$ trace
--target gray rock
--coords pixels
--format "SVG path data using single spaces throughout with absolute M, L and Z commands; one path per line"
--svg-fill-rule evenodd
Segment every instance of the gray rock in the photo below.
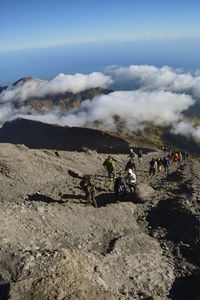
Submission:
M 136 195 L 136 199 L 141 202 L 145 202 L 151 199 L 152 199 L 153 196 L 155 192 L 153 188 L 146 184 L 142 183 L 141 184 L 137 184 L 135 191 Z

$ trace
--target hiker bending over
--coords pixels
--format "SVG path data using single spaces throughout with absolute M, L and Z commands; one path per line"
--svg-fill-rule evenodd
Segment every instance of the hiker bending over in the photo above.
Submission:
M 115 165 L 111 156 L 107 156 L 109 157 L 104 161 L 103 165 L 107 170 L 108 174 L 108 178 L 110 179 L 111 182 L 114 178 L 115 180 Z
M 124 178 L 125 181 L 130 190 L 131 193 L 133 193 L 135 189 L 136 183 L 136 176 L 134 172 L 133 173 L 132 169 L 128 169 Z
M 85 175 L 81 181 L 80 184 L 81 188 L 84 190 L 86 198 L 86 200 L 90 203 L 95 207 L 97 207 L 97 203 L 95 197 L 95 188 L 94 184 L 91 180 L 91 176 L 87 175 Z

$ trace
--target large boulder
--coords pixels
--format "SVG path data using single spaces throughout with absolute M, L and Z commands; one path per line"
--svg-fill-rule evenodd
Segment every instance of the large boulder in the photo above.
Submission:
M 135 190 L 135 194 L 137 201 L 141 202 L 145 202 L 151 199 L 152 199 L 153 196 L 155 192 L 153 188 L 148 185 L 144 183 L 142 183 L 137 185 Z

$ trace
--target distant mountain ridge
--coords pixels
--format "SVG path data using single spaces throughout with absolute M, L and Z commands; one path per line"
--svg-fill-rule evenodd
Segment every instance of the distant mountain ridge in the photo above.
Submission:
M 87 99 L 91 99 L 99 95 L 104 94 L 108 94 L 112 92 L 112 90 L 105 89 L 101 88 L 91 88 L 84 91 L 77 93 L 67 92 L 63 93 L 51 94 L 44 96 L 40 97 L 36 96 L 28 97 L 25 99 L 13 99 L 14 104 L 16 109 L 23 107 L 28 106 L 32 108 L 32 113 L 37 114 L 43 114 L 45 109 L 50 110 L 56 108 L 54 107 L 59 107 L 61 110 L 66 111 L 76 108 L 80 107 L 81 103 L 82 102 Z M 28 82 L 32 82 L 34 81 L 40 83 L 40 80 L 32 77 L 24 77 L 13 83 L 9 88 L 15 88 L 23 85 Z M 0 87 L 0 93 L 5 90 L 9 87 Z
M 21 78 L 12 84 L 12 86 L 15 86 L 22 85 L 28 81 L 32 81 L 32 80 L 36 81 L 40 81 L 40 80 L 30 76 L 26 77 Z
M 100 88 L 93 88 L 85 91 L 74 94 L 70 92 L 67 92 L 63 94 L 49 95 L 41 98 L 35 97 L 30 98 L 22 103 L 18 102 L 18 107 L 23 106 L 29 105 L 30 106 L 34 109 L 35 113 L 42 114 L 43 114 L 42 108 L 43 109 L 45 108 L 50 110 L 58 106 L 61 110 L 66 111 L 70 110 L 74 108 L 79 108 L 81 104 L 84 100 L 91 99 L 102 94 L 108 94 L 112 91 Z

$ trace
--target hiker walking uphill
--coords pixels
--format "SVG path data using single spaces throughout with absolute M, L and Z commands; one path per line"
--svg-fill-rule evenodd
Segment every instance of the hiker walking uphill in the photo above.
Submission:
M 155 174 L 157 171 L 157 162 L 154 157 L 153 159 L 152 157 L 152 159 L 149 164 L 150 164 L 149 175 L 155 175 Z
M 162 161 L 163 164 L 163 168 L 164 166 L 165 173 L 169 174 L 170 164 L 171 163 L 170 156 L 167 156 L 163 158 L 163 163 Z
M 157 165 L 158 171 L 161 171 L 162 167 L 162 161 L 161 157 L 157 157 L 156 162 L 157 160 Z
M 172 163 L 173 165 L 177 165 L 178 161 L 178 153 L 177 152 L 173 152 L 172 159 Z
M 125 167 L 125 171 L 129 170 L 127 169 L 135 170 L 136 168 L 136 166 L 134 160 L 131 158 L 130 158 Z
M 176 152 L 178 153 L 178 164 L 179 166 L 182 160 L 182 155 L 181 151 Z
M 138 162 L 140 165 L 143 161 L 143 155 L 142 150 L 139 150 L 138 155 Z
M 131 147 L 130 152 L 128 156 L 129 157 L 132 159 L 134 159 L 136 156 L 135 152 L 133 151 L 133 147 L 132 149 Z
M 95 207 L 97 207 L 97 203 L 95 197 L 95 188 L 94 184 L 91 180 L 91 177 L 89 175 L 85 175 L 81 181 L 80 184 L 81 188 L 84 190 L 86 198 L 86 200 L 90 203 Z
M 108 175 L 108 179 L 109 177 L 110 181 L 114 181 L 112 180 L 115 179 L 115 165 L 113 160 L 111 156 L 107 156 L 109 157 L 104 161 L 103 166 L 107 169 Z

